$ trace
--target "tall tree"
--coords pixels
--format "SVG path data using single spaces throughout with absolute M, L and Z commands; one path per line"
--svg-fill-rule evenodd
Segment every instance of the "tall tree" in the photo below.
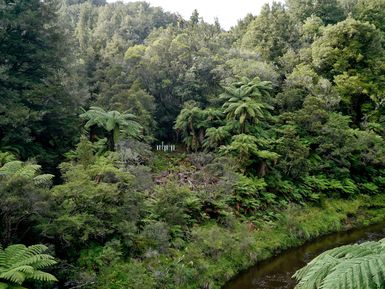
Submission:
M 223 114 L 220 110 L 210 109 L 202 110 L 201 108 L 197 107 L 195 102 L 187 102 L 176 119 L 174 127 L 182 136 L 184 142 L 188 149 L 197 151 L 197 150 L 202 148 L 205 136 L 206 129 L 217 123 L 221 121 Z
M 61 30 L 58 24 L 55 1 L 23 0 L 0 0 L 0 137 L 0 147 L 11 148 L 24 158 L 36 156 L 42 164 L 56 166 L 58 157 L 70 147 L 75 136 L 76 108 L 76 103 L 66 91 L 66 80 L 68 76 L 65 71 L 64 62 L 65 53 Z
M 5 163 L 0 169 L 0 196 L 1 200 L 0 207 L 0 244 L 6 245 L 11 243 L 29 241 L 34 239 L 34 227 L 41 218 L 45 211 L 49 208 L 48 193 L 48 189 L 50 186 L 53 175 L 45 174 L 40 174 L 40 166 L 32 163 L 24 163 L 20 161 L 16 161 L 12 160 Z
M 256 50 L 262 59 L 271 60 L 277 60 L 278 57 L 283 55 L 290 47 L 295 47 L 297 40 L 297 30 L 295 24 L 291 20 L 283 4 L 278 2 L 273 2 L 271 5 L 267 4 L 262 7 L 261 12 L 253 21 L 251 21 L 241 39 L 241 47 Z
M 353 120 L 356 125 L 363 121 L 366 114 L 365 104 L 371 110 L 381 105 L 383 101 L 384 81 L 384 50 L 382 46 L 382 40 L 381 33 L 374 25 L 367 22 L 362 22 L 351 18 L 349 18 L 337 24 L 325 28 L 321 37 L 312 44 L 312 52 L 313 64 L 319 72 L 334 82 L 345 106 L 345 111 L 353 116 Z
M 377 29 L 381 30 L 385 36 L 385 1 L 379 0 L 358 0 L 354 8 L 353 13 L 354 18 L 363 22 L 369 22 L 375 25 Z
M 316 0 L 287 0 L 287 3 L 289 10 L 290 15 L 298 22 L 303 22 L 307 18 L 313 15 L 320 17 L 325 24 L 334 24 L 344 19 L 344 11 L 340 5 L 339 0 L 324 0 L 320 1 Z

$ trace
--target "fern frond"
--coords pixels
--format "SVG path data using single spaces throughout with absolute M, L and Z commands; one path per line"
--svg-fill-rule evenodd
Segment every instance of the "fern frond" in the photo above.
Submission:
M 35 271 L 30 275 L 28 276 L 30 279 L 47 282 L 54 282 L 58 281 L 56 277 L 51 274 L 41 271 Z
M 57 281 L 53 275 L 52 275 L 39 270 L 57 263 L 52 256 L 43 253 L 49 248 L 43 245 L 34 245 L 27 247 L 21 244 L 14 244 L 16 245 L 11 245 L 4 249 L 4 250 L 0 248 L 0 279 L 3 280 L 9 281 L 9 284 L 4 282 L 0 282 L 0 289 L 3 287 L 9 289 L 24 288 L 15 284 L 21 285 L 24 281 L 29 279 L 43 281 Z
M 383 285 L 385 274 L 385 254 L 381 254 L 379 255 L 373 255 L 346 260 L 335 267 L 332 272 L 325 277 L 322 283 L 322 289 L 345 288 L 380 288 L 381 284 Z
M 20 262 L 14 264 L 15 267 L 20 266 L 32 266 L 35 268 L 40 269 L 54 265 L 57 263 L 52 256 L 51 256 L 47 254 L 38 254 L 25 259 L 20 261 Z
M 10 270 L 0 273 L 0 279 L 2 279 L 16 283 L 21 285 L 25 280 L 25 274 L 15 269 L 11 269 L 13 270 Z
M 6 249 L 1 252 L 2 253 L 2 257 L 6 260 L 6 264 L 5 262 L 4 266 L 9 266 L 10 263 L 11 265 L 11 262 L 15 262 L 15 259 L 17 259 L 19 255 L 23 254 L 26 247 L 25 245 L 20 244 L 17 244 L 9 246 Z
M 46 246 L 42 245 L 34 245 L 27 247 L 26 246 L 21 244 L 16 244 L 18 245 L 12 245 L 5 249 L 9 256 L 9 260 L 8 262 L 12 264 L 16 264 L 20 262 L 21 260 L 25 260 L 34 256 L 40 254 L 48 249 Z
M 11 175 L 15 173 L 22 167 L 23 163 L 22 161 L 10 161 L 12 162 L 8 162 L 1 167 L 0 169 L 0 173 L 6 175 Z
M 12 270 L 21 272 L 26 274 L 30 274 L 33 273 L 34 269 L 32 266 L 24 265 L 20 265 L 22 266 L 18 266 L 11 270 L 12 272 Z
M 1 166 L 5 164 L 6 163 L 13 161 L 17 160 L 16 159 L 15 155 L 10 152 L 4 151 L 6 152 L 1 152 L 0 150 L 0 164 Z
M 297 271 L 294 276 L 299 282 L 295 289 L 365 289 L 384 288 L 385 282 L 385 254 L 384 250 L 385 239 L 378 242 L 368 242 L 360 244 L 349 245 L 343 246 L 329 250 L 321 254 L 310 262 L 303 268 Z
M 36 185 L 46 185 L 50 184 L 54 176 L 55 175 L 49 174 L 42 174 L 33 178 L 34 181 Z
M 41 167 L 40 165 L 35 164 L 27 162 L 17 161 L 11 161 L 3 165 L 0 169 L 0 175 L 9 176 L 7 177 L 14 176 L 22 177 L 24 178 L 31 179 L 35 178 L 37 174 Z
M 33 178 L 36 174 L 40 168 L 40 166 L 35 164 L 28 164 L 28 163 L 24 165 L 15 173 L 19 176 L 27 178 Z

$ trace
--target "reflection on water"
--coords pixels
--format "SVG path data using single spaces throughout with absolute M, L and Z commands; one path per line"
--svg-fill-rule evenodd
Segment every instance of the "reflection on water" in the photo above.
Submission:
M 300 247 L 291 249 L 278 256 L 265 261 L 241 273 L 223 287 L 223 289 L 293 289 L 297 283 L 291 277 L 296 271 L 305 265 L 316 256 L 325 251 L 332 248 L 352 243 L 359 243 L 371 240 L 378 240 L 385 237 L 385 222 L 379 224 L 370 226 L 365 228 L 357 229 L 345 232 L 341 232 L 318 238 Z

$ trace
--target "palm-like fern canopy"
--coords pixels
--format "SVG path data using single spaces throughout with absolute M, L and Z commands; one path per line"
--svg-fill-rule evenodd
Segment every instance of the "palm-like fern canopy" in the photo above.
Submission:
M 39 165 L 28 162 L 24 162 L 16 160 L 14 161 L 10 161 L 4 164 L 0 169 L 0 177 L 19 177 L 33 180 L 37 185 L 49 185 L 54 176 L 50 174 L 39 174 L 41 166 Z
M 137 137 L 140 133 L 140 124 L 134 119 L 136 119 L 135 115 L 128 113 L 121 113 L 117 111 L 106 111 L 100 107 L 92 106 L 89 110 L 80 115 L 80 117 L 86 120 L 85 128 L 88 129 L 93 126 L 97 126 L 103 128 L 108 132 L 112 132 L 115 144 L 118 140 L 120 133 L 133 137 Z
M 385 288 L 385 238 L 377 242 L 366 242 L 361 244 L 347 245 L 329 250 L 321 254 L 310 262 L 309 264 L 295 273 L 294 276 L 299 282 L 295 289 L 364 289 Z
M 214 109 L 206 109 L 204 110 L 198 107 L 193 103 L 188 103 L 181 111 L 177 118 L 175 122 L 174 128 L 179 132 L 180 132 L 183 138 L 183 142 L 186 144 L 189 149 L 195 150 L 202 147 L 205 135 L 206 129 L 210 127 L 213 123 L 218 122 L 222 119 L 223 115 L 222 111 Z
M 260 99 L 264 97 L 269 97 L 272 90 L 273 89 L 272 84 L 270 81 L 263 81 L 258 77 L 253 78 L 255 79 L 250 80 L 250 79 L 246 77 L 242 77 L 240 81 L 235 84 L 236 86 L 241 88 L 251 96 L 256 99 Z
M 224 93 L 221 94 L 220 98 L 225 101 L 235 101 L 247 96 L 259 101 L 263 98 L 269 97 L 272 90 L 272 83 L 269 81 L 261 81 L 259 77 L 255 77 L 255 78 L 251 80 L 246 77 L 241 77 L 240 81 L 236 82 L 231 85 L 224 88 Z
M 224 108 L 225 108 L 224 112 L 229 119 L 238 119 L 240 124 L 244 125 L 245 121 L 248 120 L 256 122 L 265 117 L 264 110 L 273 108 L 266 104 L 258 102 L 249 97 L 245 97 L 241 99 L 233 102 L 229 101 L 224 104 Z
M 43 245 L 34 245 L 27 247 L 21 244 L 16 245 L 11 245 L 3 250 L 0 246 L 0 288 L 3 289 L 24 288 L 20 286 L 24 281 L 29 280 L 46 281 L 46 282 L 58 280 L 52 275 L 40 270 L 57 263 L 52 256 L 43 253 L 49 248 Z
M 0 150 L 0 166 L 4 165 L 5 163 L 10 162 L 16 160 L 16 159 L 15 155 L 9 152 L 1 152 Z
M 234 119 L 238 120 L 241 128 L 241 132 L 245 132 L 246 123 L 256 123 L 265 117 L 267 110 L 273 109 L 273 107 L 263 102 L 262 98 L 269 95 L 271 88 L 271 82 L 261 81 L 258 77 L 251 80 L 247 78 L 242 78 L 241 81 L 236 83 L 231 86 L 224 88 L 225 92 L 221 95 L 221 99 L 225 101 L 223 105 L 224 111 L 228 119 Z

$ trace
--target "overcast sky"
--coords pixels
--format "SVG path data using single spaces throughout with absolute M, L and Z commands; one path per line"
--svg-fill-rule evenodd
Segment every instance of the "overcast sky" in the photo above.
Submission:
M 180 13 L 184 18 L 188 18 L 191 16 L 193 9 L 198 9 L 200 16 L 204 18 L 204 20 L 210 23 L 214 23 L 214 18 L 217 17 L 223 28 L 228 29 L 236 24 L 238 20 L 243 18 L 249 13 L 256 15 L 259 11 L 263 4 L 272 1 L 266 0 L 145 0 L 153 6 L 159 6 L 167 11 Z M 109 2 L 115 2 L 118 0 L 106 0 Z M 130 0 L 125 0 L 122 2 L 135 2 Z

